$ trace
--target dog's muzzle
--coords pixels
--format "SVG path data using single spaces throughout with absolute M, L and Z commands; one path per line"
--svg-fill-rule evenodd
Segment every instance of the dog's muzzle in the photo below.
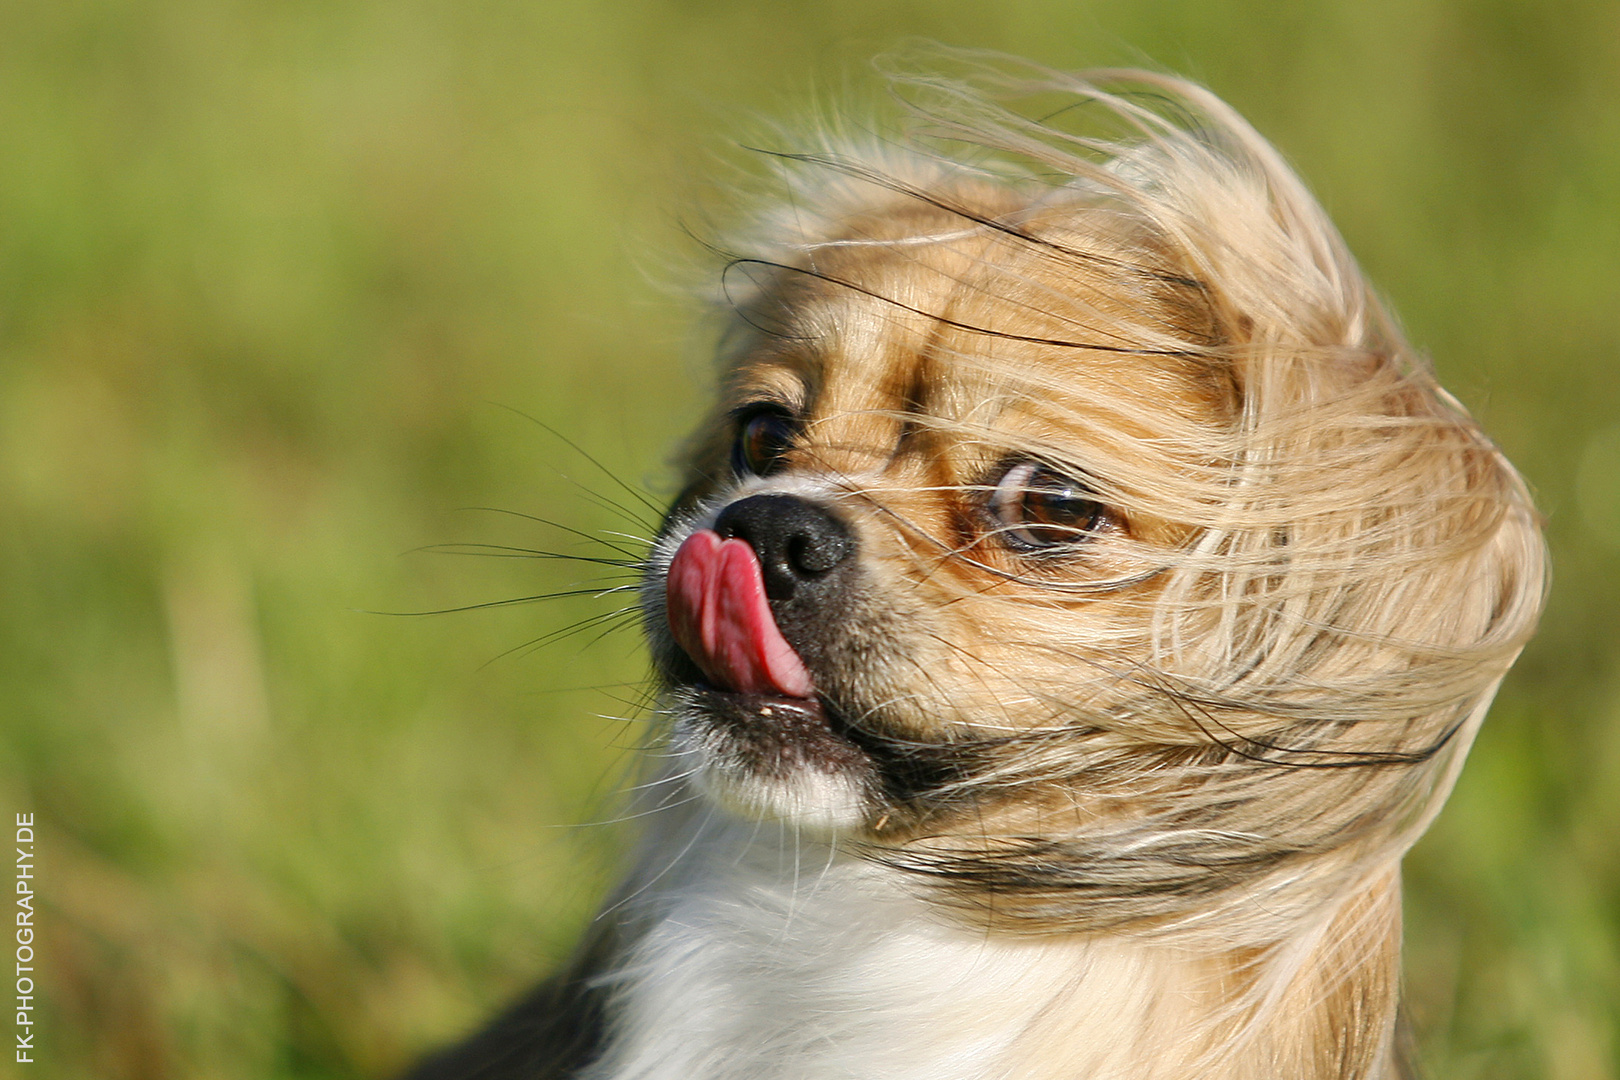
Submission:
M 674 639 L 718 690 L 809 698 L 816 693 L 811 673 L 822 653 L 821 645 L 843 607 L 855 569 L 857 542 L 846 525 L 829 509 L 795 494 L 769 493 L 743 498 L 721 510 L 710 529 L 697 530 L 683 542 L 672 559 L 666 585 L 667 614 Z
M 842 592 L 852 567 L 856 543 L 846 526 L 826 508 L 796 495 L 772 493 L 749 496 L 726 507 L 714 522 L 714 531 L 724 538 L 738 538 L 750 544 L 759 559 L 767 595 L 779 620 L 810 615 Z

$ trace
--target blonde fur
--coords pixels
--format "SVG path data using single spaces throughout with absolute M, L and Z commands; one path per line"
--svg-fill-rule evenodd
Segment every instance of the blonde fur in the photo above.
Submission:
M 727 408 L 762 394 L 787 398 L 806 415 L 804 442 L 781 476 L 727 483 L 712 440 L 694 452 L 690 495 L 674 514 L 653 566 L 721 507 L 752 491 L 816 490 L 855 523 L 876 583 L 872 609 L 926 625 L 935 642 L 885 626 L 863 672 L 820 676 L 867 711 L 855 721 L 973 762 L 931 791 L 925 809 L 877 803 L 833 841 L 827 874 L 760 875 L 742 887 L 789 894 L 748 914 L 768 926 L 738 971 L 714 979 L 756 988 L 784 1024 L 808 1010 L 829 1028 L 812 1039 L 842 1064 L 792 1070 L 786 1044 L 721 1075 L 1384 1076 L 1391 1069 L 1399 944 L 1398 861 L 1445 799 L 1495 687 L 1533 628 L 1543 597 L 1544 553 L 1523 482 L 1403 339 L 1306 188 L 1253 129 L 1202 87 L 1143 71 L 1068 75 L 1000 65 L 961 81 L 903 76 L 915 124 L 906 140 L 876 148 L 837 144 L 775 159 L 789 190 L 738 249 L 730 274 Z M 1012 563 L 981 538 L 960 539 L 933 504 L 974 489 L 976 468 L 1012 453 L 1085 477 L 1123 525 L 1061 574 Z M 644 943 L 644 966 L 682 956 L 655 980 L 685 1002 L 686 977 L 738 947 L 692 941 L 686 917 L 669 915 Z M 977 965 L 1028 964 L 1043 991 L 1021 1001 L 981 1002 L 968 1025 L 947 1005 Z M 878 1044 L 906 1047 L 901 1027 L 951 1047 L 988 1021 L 993 1029 L 969 1067 L 903 1048 L 910 1069 L 879 1067 Z M 757 779 L 742 808 L 803 827 L 860 817 L 861 806 L 801 813 L 779 783 Z M 884 1014 L 860 970 L 878 962 L 931 1004 L 896 1001 L 868 1047 L 839 1027 Z M 1115 129 L 1107 138 L 1030 118 L 1007 103 L 1047 94 Z M 815 977 L 852 1000 L 824 1000 L 786 974 L 804 955 L 850 967 Z M 909 898 L 845 924 L 837 913 L 871 881 Z M 946 935 L 945 912 L 955 913 L 958 956 L 937 965 L 939 945 L 894 946 L 915 933 Z M 896 425 L 932 444 L 909 469 L 896 465 Z M 699 785 L 736 787 L 741 770 L 696 765 Z M 693 850 L 715 843 L 739 864 L 753 852 L 700 831 Z M 643 1021 L 647 1030 L 683 1030 L 679 1009 Z M 722 1040 L 748 1046 L 771 1025 Z
M 1396 1075 L 1400 860 L 1446 798 L 1497 685 L 1533 629 L 1542 602 L 1546 557 L 1523 481 L 1402 338 L 1316 202 L 1268 143 L 1208 90 L 1159 73 L 1108 71 L 1072 75 L 968 55 L 960 77 L 893 75 L 911 121 L 891 140 L 829 138 L 768 157 L 782 189 L 726 247 L 722 398 L 686 457 L 686 483 L 648 563 L 644 607 L 671 730 L 649 785 L 656 812 L 636 870 L 603 916 L 623 947 L 576 978 L 607 1001 L 604 1048 L 583 1075 L 598 1080 L 685 1078 L 1381 1078 Z M 833 617 L 800 634 L 819 694 L 817 743 L 787 746 L 769 705 L 750 710 L 751 735 L 719 721 L 665 623 L 664 576 L 679 545 L 741 498 L 787 494 L 834 514 L 859 547 L 859 566 Z M 1098 511 L 1061 544 L 1025 530 L 1022 478 L 1040 474 L 1084 492 Z M 740 417 L 768 406 L 794 433 L 776 461 L 753 476 L 733 464 Z

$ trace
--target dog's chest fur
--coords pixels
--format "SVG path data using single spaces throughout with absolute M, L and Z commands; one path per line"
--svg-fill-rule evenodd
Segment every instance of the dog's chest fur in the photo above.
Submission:
M 1092 1078 L 1182 1076 L 1211 1033 L 1198 1005 L 1210 996 L 1208 970 L 1175 950 L 1112 938 L 1018 938 L 974 932 L 938 913 L 892 872 L 791 836 L 767 836 L 751 827 L 707 830 L 685 860 L 644 894 L 657 914 L 615 975 L 617 1026 L 606 1057 L 583 1074 L 593 1080 L 816 1080 L 857 1077 L 888 1080 Z

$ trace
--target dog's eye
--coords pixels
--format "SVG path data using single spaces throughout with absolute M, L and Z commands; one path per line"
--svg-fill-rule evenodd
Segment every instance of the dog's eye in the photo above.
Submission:
M 1012 465 L 1002 474 L 989 495 L 987 507 L 998 537 L 1008 546 L 1019 552 L 1047 551 L 1084 542 L 1106 521 L 1107 511 L 1085 484 L 1037 462 L 1023 461 Z
M 732 449 L 732 467 L 737 474 L 768 475 L 779 468 L 797 433 L 798 426 L 794 418 L 779 408 L 772 406 L 759 406 L 744 413 L 740 416 L 737 436 Z

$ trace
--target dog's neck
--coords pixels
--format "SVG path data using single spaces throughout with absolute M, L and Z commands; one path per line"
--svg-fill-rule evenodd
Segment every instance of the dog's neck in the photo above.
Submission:
M 1016 937 L 971 929 L 925 900 L 900 874 L 774 825 L 746 825 L 709 818 L 672 848 L 667 836 L 652 847 L 625 908 L 639 909 L 643 928 L 615 971 L 598 976 L 613 985 L 617 1016 L 606 1056 L 586 1074 L 592 1080 L 808 1080 L 822 1078 L 1088 1080 L 1279 1080 L 1312 1077 L 1392 1077 L 1393 982 L 1398 944 L 1397 885 L 1388 875 L 1310 934 L 1262 952 L 1216 953 L 1129 934 Z

